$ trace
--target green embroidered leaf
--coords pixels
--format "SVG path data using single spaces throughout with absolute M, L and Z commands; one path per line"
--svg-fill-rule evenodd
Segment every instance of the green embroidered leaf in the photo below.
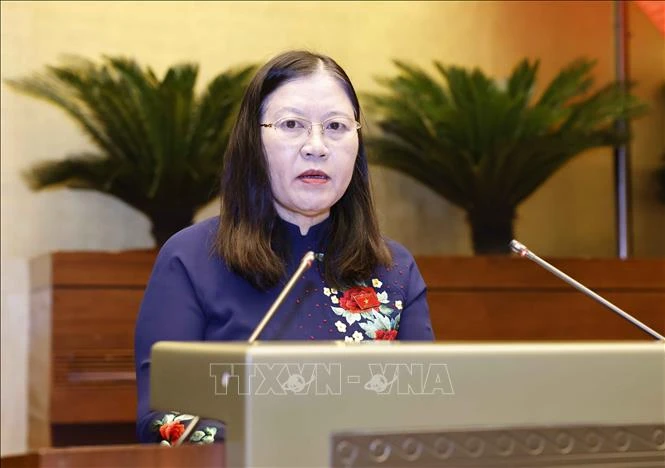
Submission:
M 360 328 L 362 328 L 367 336 L 372 339 L 375 339 L 376 333 L 376 327 L 374 323 L 372 322 L 368 322 L 366 323 L 359 323 Z
M 381 324 L 382 328 L 386 330 L 390 330 L 391 328 L 391 320 L 387 317 L 383 315 L 379 315 L 377 321 Z
M 189 440 L 192 442 L 198 442 L 203 438 L 205 434 L 204 432 L 200 430 L 196 430 L 191 436 Z
M 393 309 L 387 306 L 383 305 L 382 304 L 379 308 L 379 311 L 383 314 L 387 315 L 391 315 L 394 311 Z

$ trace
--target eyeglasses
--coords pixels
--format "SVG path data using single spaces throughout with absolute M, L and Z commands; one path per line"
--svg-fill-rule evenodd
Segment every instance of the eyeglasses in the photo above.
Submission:
M 271 123 L 261 123 L 260 126 L 274 129 L 278 137 L 288 140 L 297 140 L 306 135 L 310 135 L 313 126 L 317 125 L 321 126 L 323 136 L 328 139 L 335 141 L 343 140 L 362 127 L 360 123 L 352 119 L 344 117 L 334 117 L 321 122 L 312 122 L 306 119 L 295 117 L 286 117 Z

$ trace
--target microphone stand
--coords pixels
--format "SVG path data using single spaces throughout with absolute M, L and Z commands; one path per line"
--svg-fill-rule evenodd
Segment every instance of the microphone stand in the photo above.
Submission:
M 248 341 L 249 344 L 253 343 L 270 320 L 287 295 L 296 283 L 299 276 L 310 267 L 315 259 L 315 255 L 312 251 L 308 251 L 303 257 L 299 266 L 277 298 L 274 302 L 252 334 Z M 183 444 L 200 420 L 200 416 L 194 416 L 184 432 L 173 444 L 173 446 L 179 446 Z
M 256 328 L 248 340 L 248 344 L 252 344 L 256 340 L 264 328 L 282 303 L 297 281 L 299 276 L 312 265 L 315 258 L 314 252 L 308 251 L 303 257 L 299 266 L 288 282 Z
M 665 340 L 665 336 L 660 334 L 629 314 L 591 290 L 561 271 L 531 252 L 527 247 L 516 240 L 512 240 L 510 243 L 511 250 L 516 253 L 533 261 L 548 271 L 579 290 L 586 295 L 591 297 L 605 306 L 623 318 L 658 340 Z

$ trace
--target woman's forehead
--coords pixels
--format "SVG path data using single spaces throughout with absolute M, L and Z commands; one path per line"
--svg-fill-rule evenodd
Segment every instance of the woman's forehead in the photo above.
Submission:
M 282 111 L 288 111 L 305 113 L 323 110 L 327 112 L 331 111 L 346 112 L 353 114 L 354 108 L 345 88 L 339 78 L 326 71 L 318 71 L 312 74 L 290 80 L 282 84 L 266 97 L 262 106 L 264 115 Z

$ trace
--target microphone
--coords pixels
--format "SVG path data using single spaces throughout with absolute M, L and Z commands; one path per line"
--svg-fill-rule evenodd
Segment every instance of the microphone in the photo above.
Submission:
M 556 268 L 533 253 L 524 245 L 513 239 L 510 243 L 511 250 L 516 253 L 533 261 L 542 267 L 588 296 L 594 299 L 604 305 L 617 314 L 653 337 L 658 340 L 665 340 L 665 336 L 661 335 L 637 319 L 610 302 L 572 278 Z
M 271 306 L 248 340 L 249 345 L 254 342 L 268 323 L 276 311 L 283 302 L 287 295 L 291 290 L 299 278 L 306 270 L 310 268 L 315 258 L 314 252 L 308 251 L 303 257 L 299 266 Z

